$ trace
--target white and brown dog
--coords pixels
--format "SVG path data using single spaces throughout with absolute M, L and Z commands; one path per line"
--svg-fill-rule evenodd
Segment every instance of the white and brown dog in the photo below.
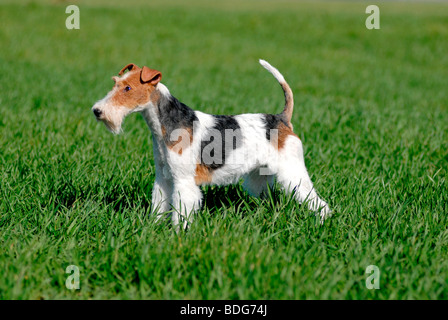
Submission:
M 165 212 L 171 212 L 172 223 L 177 228 L 182 221 L 184 229 L 192 219 L 193 213 L 201 207 L 202 194 L 200 186 L 206 184 L 225 185 L 235 183 L 244 178 L 243 186 L 251 195 L 258 196 L 275 180 L 289 193 L 294 193 L 296 199 L 301 203 L 305 202 L 311 210 L 318 212 L 323 220 L 331 212 L 326 202 L 320 199 L 314 188 L 306 169 L 301 141 L 293 131 L 291 120 L 293 109 L 293 95 L 289 86 L 280 72 L 262 59 L 259 63 L 265 68 L 278 80 L 284 91 L 286 103 L 282 113 L 273 115 L 269 114 L 211 115 L 193 110 L 172 96 L 166 86 L 160 82 L 162 76 L 160 72 L 146 67 L 140 68 L 134 64 L 127 64 L 113 79 L 115 84 L 112 90 L 101 100 L 96 103 L 92 109 L 97 119 L 102 121 L 111 132 L 119 134 L 123 119 L 131 113 L 140 111 L 152 132 L 153 148 L 156 175 L 152 193 L 152 211 L 159 219 Z

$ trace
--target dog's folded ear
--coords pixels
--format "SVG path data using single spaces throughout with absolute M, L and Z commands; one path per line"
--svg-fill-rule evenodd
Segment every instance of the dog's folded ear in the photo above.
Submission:
M 120 76 L 127 70 L 131 71 L 134 68 L 138 68 L 138 66 L 132 63 L 128 64 L 124 67 L 122 68 L 118 74 Z
M 141 81 L 144 83 L 148 83 L 148 82 L 153 85 L 156 85 L 161 80 L 162 76 L 161 72 L 149 68 L 145 66 L 143 66 L 141 73 Z

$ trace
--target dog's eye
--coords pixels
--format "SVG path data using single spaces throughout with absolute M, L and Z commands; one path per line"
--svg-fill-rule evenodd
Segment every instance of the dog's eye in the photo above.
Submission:
M 124 89 L 125 92 L 127 92 L 131 90 L 131 87 L 130 86 L 126 86 Z

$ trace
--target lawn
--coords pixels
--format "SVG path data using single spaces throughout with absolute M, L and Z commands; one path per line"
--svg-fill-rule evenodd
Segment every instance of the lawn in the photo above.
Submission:
M 366 2 L 228 1 L 224 2 L 196 1 L 103 1 L 73 1 L 80 7 L 80 30 L 66 30 L 66 1 L 2 1 L 0 5 L 0 271 L 0 299 L 448 299 L 448 53 L 448 3 L 377 3 L 381 10 L 381 30 L 366 30 Z M 111 77 L 130 62 L 160 70 L 171 93 L 192 108 L 215 114 L 254 112 L 276 113 L 282 110 L 283 94 L 275 79 L 258 64 L 259 57 L 267 60 L 282 72 L 295 93 L 294 129 L 304 143 L 306 163 L 317 190 L 334 210 L 334 216 L 322 225 L 312 213 L 275 188 L 265 200 L 249 197 L 240 186 L 204 188 L 205 205 L 188 231 L 176 234 L 169 224 L 155 225 L 149 213 L 154 172 L 150 134 L 141 115 L 127 117 L 122 135 L 114 136 L 95 120 L 90 107 L 112 87 Z M 67 265 L 80 267 L 80 290 L 68 290 L 65 285 Z M 376 265 L 381 272 L 379 290 L 366 289 L 366 267 Z

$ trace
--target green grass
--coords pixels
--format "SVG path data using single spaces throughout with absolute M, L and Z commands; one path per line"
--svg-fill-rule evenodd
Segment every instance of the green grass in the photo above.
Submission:
M 369 31 L 364 27 L 366 3 L 253 2 L 161 2 L 127 1 L 127 6 L 106 1 L 80 2 L 81 30 L 66 30 L 65 2 L 47 1 L 40 5 L 30 1 L 8 2 L 0 4 L 0 268 L 0 299 L 432 299 L 448 299 L 448 187 L 447 178 L 448 150 L 448 4 L 414 3 L 381 3 L 381 29 Z M 130 62 L 159 69 L 172 93 L 189 106 L 209 113 L 280 112 L 283 102 L 282 92 L 274 78 L 258 65 L 258 57 L 268 60 L 284 74 L 295 94 L 294 128 L 304 144 L 306 163 L 317 190 L 336 212 L 322 227 L 311 213 L 277 190 L 264 200 L 248 197 L 239 186 L 205 188 L 205 205 L 189 231 L 177 235 L 169 225 L 154 225 L 148 213 L 154 173 L 150 135 L 142 117 L 134 114 L 125 121 L 123 135 L 113 137 L 93 116 L 89 108 L 113 86 L 110 77 Z M 65 288 L 65 268 L 71 264 L 81 267 L 81 289 L 74 292 Z M 377 265 L 381 270 L 380 290 L 366 290 L 366 266 Z

